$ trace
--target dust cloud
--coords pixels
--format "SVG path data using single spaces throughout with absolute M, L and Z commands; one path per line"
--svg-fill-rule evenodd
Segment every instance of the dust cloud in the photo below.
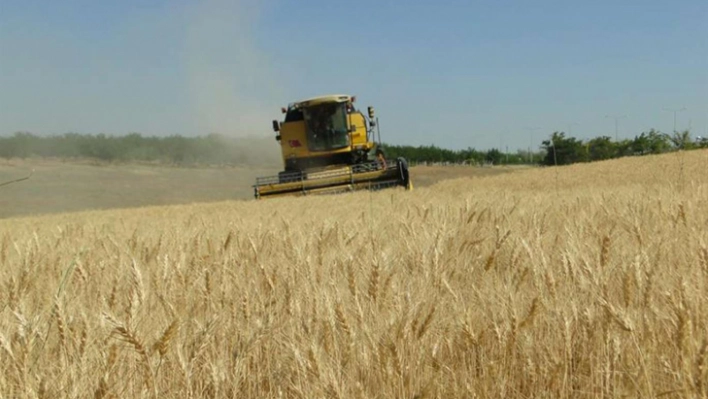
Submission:
M 272 137 L 255 136 L 235 137 L 222 136 L 220 139 L 229 157 L 236 166 L 267 168 L 275 172 L 282 169 L 282 162 L 280 146 L 272 134 Z
M 182 33 L 183 49 L 179 61 L 189 103 L 184 121 L 195 136 L 204 136 L 215 133 L 224 151 L 213 160 L 216 165 L 227 163 L 231 167 L 177 168 L 170 165 L 91 163 L 78 160 L 73 161 L 30 159 L 0 167 L 0 181 L 13 179 L 19 171 L 35 167 L 38 171 L 30 180 L 3 188 L 0 198 L 0 218 L 22 215 L 140 206 L 213 201 L 253 197 L 252 185 L 256 177 L 272 175 L 283 169 L 279 145 L 271 128 L 270 120 L 281 117 L 280 107 L 292 99 L 273 69 L 274 60 L 266 48 L 258 44 L 255 26 L 262 17 L 263 3 L 249 0 L 205 0 L 174 9 L 162 16 L 161 26 L 176 27 Z
M 271 137 L 269 126 L 272 119 L 279 116 L 280 105 L 288 100 L 282 83 L 271 66 L 275 60 L 258 42 L 255 27 L 259 20 L 264 6 L 257 1 L 245 0 L 230 1 L 224 0 L 207 0 L 185 8 L 186 28 L 184 60 L 189 89 L 193 104 L 197 128 L 200 134 L 217 133 L 230 137 Z M 259 142 L 267 153 L 270 147 L 277 149 L 276 142 L 268 146 Z M 250 142 L 252 149 L 261 149 L 255 142 Z

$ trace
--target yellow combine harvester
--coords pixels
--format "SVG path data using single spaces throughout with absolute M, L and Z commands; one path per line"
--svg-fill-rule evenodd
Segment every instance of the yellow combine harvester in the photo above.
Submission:
M 412 188 L 406 159 L 386 160 L 380 145 L 380 134 L 373 107 L 368 107 L 368 122 L 363 114 L 354 107 L 355 97 L 347 95 L 328 95 L 295 102 L 281 110 L 285 115 L 283 122 L 273 120 L 273 129 L 281 146 L 284 168 L 277 176 L 257 178 L 254 188 L 256 199 L 287 195 L 292 196 L 360 190 L 377 190 L 382 188 L 401 186 L 408 190 Z

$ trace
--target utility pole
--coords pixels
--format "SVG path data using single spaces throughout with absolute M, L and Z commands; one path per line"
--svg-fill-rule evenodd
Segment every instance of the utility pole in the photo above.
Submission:
M 606 115 L 605 118 L 613 118 L 615 122 L 615 142 L 618 142 L 618 123 L 619 119 L 624 118 L 626 118 L 626 115 Z
M 525 127 L 524 129 L 528 131 L 530 135 L 529 140 L 530 138 L 529 145 L 529 162 L 533 164 L 533 154 L 532 150 L 533 144 L 533 131 L 542 129 L 540 128 L 542 127 Z
M 687 110 L 687 108 L 685 107 L 675 109 L 664 107 L 663 110 L 671 112 L 673 112 L 674 115 L 673 120 L 673 132 L 676 133 L 676 129 L 677 113 L 683 111 Z

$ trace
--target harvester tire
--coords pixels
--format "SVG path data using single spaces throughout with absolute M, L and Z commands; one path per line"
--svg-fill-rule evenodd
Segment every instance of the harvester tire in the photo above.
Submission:
M 407 162 L 404 158 L 398 157 L 396 160 L 398 169 L 400 174 L 401 183 L 407 190 L 410 186 L 410 177 Z

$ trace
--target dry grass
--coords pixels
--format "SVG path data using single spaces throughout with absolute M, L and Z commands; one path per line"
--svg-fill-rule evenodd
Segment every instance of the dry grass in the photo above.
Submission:
M 334 196 L 102 211 L 0 221 L 0 396 L 34 398 L 65 397 L 123 398 L 130 397 L 190 398 L 273 397 L 406 398 L 451 397 L 703 397 L 708 396 L 708 296 L 708 152 L 629 159 L 554 169 L 539 169 L 482 178 L 451 180 L 411 192 L 391 191 Z

